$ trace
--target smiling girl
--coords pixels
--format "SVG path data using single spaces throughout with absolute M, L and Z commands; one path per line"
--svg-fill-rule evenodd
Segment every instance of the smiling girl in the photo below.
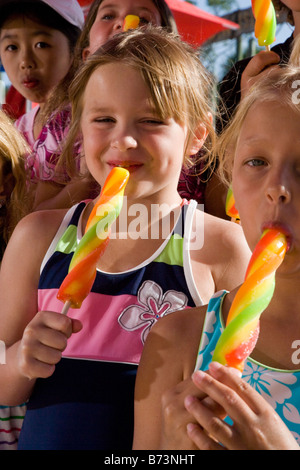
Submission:
M 72 102 L 72 123 L 67 142 L 71 164 L 74 142 L 81 137 L 88 170 L 98 183 L 102 186 L 111 169 L 123 165 L 131 172 L 120 217 L 125 220 L 125 230 L 117 225 L 115 234 L 99 262 L 96 280 L 81 309 L 70 311 L 70 316 L 61 315 L 62 305 L 55 296 L 69 268 L 71 256 L 84 231 L 89 214 L 97 200 L 80 202 L 69 210 L 39 211 L 24 219 L 15 231 L 5 255 L 0 275 L 1 337 L 7 345 L 7 365 L 0 368 L 0 402 L 12 404 L 29 398 L 28 408 L 21 436 L 20 449 L 130 449 L 132 444 L 133 422 L 133 396 L 136 371 L 147 334 L 154 323 L 174 310 L 204 303 L 213 292 L 225 284 L 229 289 L 242 279 L 249 255 L 240 226 L 207 215 L 196 209 L 196 203 L 183 201 L 177 191 L 178 178 L 184 159 L 201 148 L 210 129 L 213 137 L 210 103 L 211 83 L 195 51 L 176 37 L 166 34 L 160 29 L 151 28 L 121 34 L 113 38 L 87 59 L 75 78 L 70 91 Z M 148 215 L 140 230 L 130 230 L 141 209 Z M 170 215 L 169 232 L 152 236 L 152 228 L 160 227 Z M 200 234 L 204 232 L 204 245 L 192 250 L 192 234 Z M 151 209 L 158 206 L 162 209 L 157 220 Z

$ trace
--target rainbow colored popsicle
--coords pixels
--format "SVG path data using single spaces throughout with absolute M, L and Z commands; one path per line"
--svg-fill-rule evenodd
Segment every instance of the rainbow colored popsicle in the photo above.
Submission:
M 231 186 L 228 190 L 226 200 L 226 214 L 230 217 L 236 221 L 239 221 L 239 215 L 237 210 L 235 206 L 235 202 L 232 189 Z
M 226 327 L 221 335 L 214 351 L 213 360 L 225 365 L 236 368 L 243 372 L 244 363 L 245 359 L 250 355 L 254 348 L 259 335 L 259 321 L 261 313 L 266 309 L 272 298 L 275 286 L 275 272 L 283 261 L 287 248 L 287 244 L 286 237 L 278 229 L 268 229 L 263 232 L 262 236 L 253 253 L 248 266 L 244 282 L 238 291 L 234 299 L 229 312 L 227 320 Z
M 124 20 L 123 27 L 123 31 L 127 31 L 131 29 L 135 29 L 139 26 L 140 20 L 140 18 L 136 15 L 127 15 Z
M 88 220 L 85 233 L 77 247 L 71 260 L 68 273 L 61 285 L 57 295 L 58 299 L 65 303 L 63 313 L 66 313 L 70 307 L 79 309 L 83 301 L 89 293 L 95 280 L 97 263 L 104 252 L 108 243 L 112 224 L 118 216 L 122 208 L 124 192 L 129 177 L 129 173 L 126 169 L 115 167 L 111 171 L 106 180 L 103 187 L 98 201 L 95 205 Z
M 255 24 L 255 36 L 258 40 L 259 46 L 265 46 L 268 50 L 270 45 L 274 42 L 275 38 L 276 30 L 276 15 L 275 10 L 273 4 L 271 0 L 252 0 L 252 10 L 256 21 Z

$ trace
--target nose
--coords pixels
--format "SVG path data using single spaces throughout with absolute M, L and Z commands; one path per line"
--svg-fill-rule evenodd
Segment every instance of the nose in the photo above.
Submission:
M 24 70 L 29 69 L 33 69 L 35 66 L 35 62 L 33 57 L 29 50 L 25 50 L 22 54 L 20 64 L 21 69 Z
M 278 181 L 270 181 L 266 189 L 266 196 L 268 201 L 272 204 L 287 204 L 291 199 L 291 190 L 287 181 L 286 182 L 277 180 Z
M 138 145 L 136 140 L 133 136 L 129 135 L 125 135 L 117 138 L 118 139 L 113 140 L 111 144 L 111 148 L 118 150 L 121 152 L 125 152 L 131 149 L 133 149 L 137 148 L 137 144 Z
M 113 27 L 114 32 L 117 33 L 123 30 L 124 17 L 119 16 L 119 17 L 115 19 Z

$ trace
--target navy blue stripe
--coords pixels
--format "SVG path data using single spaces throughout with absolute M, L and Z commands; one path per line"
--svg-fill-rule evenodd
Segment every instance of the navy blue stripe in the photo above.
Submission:
M 50 378 L 37 380 L 32 396 L 28 404 L 27 411 L 21 433 L 18 447 L 21 451 L 27 449 L 32 450 L 109 449 L 131 449 L 133 432 L 133 415 L 134 389 L 137 366 L 132 365 L 79 360 L 63 358 Z

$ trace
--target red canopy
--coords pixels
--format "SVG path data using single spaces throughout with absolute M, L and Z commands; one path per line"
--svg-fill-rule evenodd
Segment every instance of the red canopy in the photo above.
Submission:
M 196 45 L 200 45 L 212 36 L 223 30 L 228 29 L 234 30 L 239 29 L 239 25 L 235 23 L 211 14 L 206 12 L 195 6 L 185 1 L 179 0 L 166 0 L 166 1 L 173 13 L 181 37 L 188 42 Z
M 173 14 L 177 24 L 178 30 L 182 38 L 187 41 L 198 46 L 217 33 L 226 29 L 231 29 L 235 30 L 239 28 L 238 24 L 208 13 L 193 5 L 185 1 L 179 0 L 166 0 Z M 86 13 L 88 7 L 92 2 L 92 0 L 78 0 Z

